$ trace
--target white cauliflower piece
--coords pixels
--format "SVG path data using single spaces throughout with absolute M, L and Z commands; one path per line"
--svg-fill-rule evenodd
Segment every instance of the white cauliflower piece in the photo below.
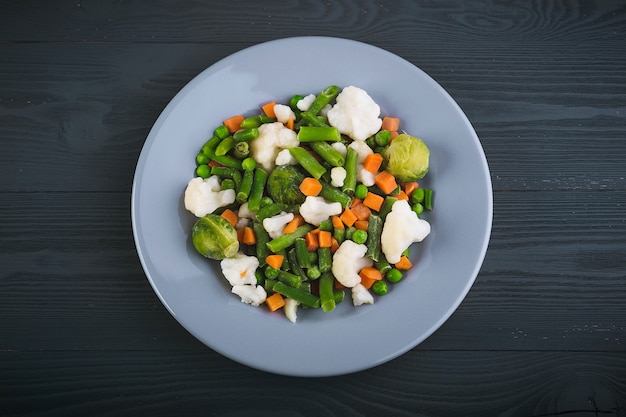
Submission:
M 365 186 L 369 187 L 375 185 L 375 175 L 367 170 L 363 167 L 363 163 L 367 156 L 375 152 L 364 142 L 360 141 L 354 141 L 347 147 L 355 150 L 357 154 L 357 180 L 365 185 Z
M 239 252 L 232 258 L 226 258 L 221 260 L 220 264 L 223 274 L 230 284 L 231 286 L 257 284 L 255 273 L 259 265 L 259 262 L 257 258 L 253 256 L 248 256 L 241 252 Z
M 248 202 L 247 201 L 241 205 L 237 213 L 239 218 L 246 218 L 253 219 L 257 216 L 254 212 L 250 211 L 248 206 Z
M 258 285 L 236 285 L 232 287 L 232 293 L 236 294 L 240 297 L 242 302 L 253 305 L 254 306 L 258 306 L 266 300 L 267 294 L 265 290 L 262 286 Z
M 368 155 L 375 152 L 368 146 L 366 142 L 359 141 L 355 141 L 349 144 L 348 148 L 354 149 L 358 156 L 357 160 L 358 164 L 362 164 Z
M 344 167 L 333 167 L 330 174 L 331 176 L 331 184 L 335 187 L 342 187 L 344 183 L 347 173 Z
M 239 230 L 249 226 L 250 222 L 250 219 L 245 217 L 240 217 L 242 218 L 238 218 L 238 220 L 235 226 L 235 229 Z
M 307 196 L 303 204 L 301 204 L 299 212 L 306 222 L 318 226 L 323 221 L 334 215 L 338 215 L 342 213 L 343 209 L 340 203 L 334 202 L 328 203 L 323 197 L 315 196 L 317 197 Z
M 278 153 L 276 158 L 275 161 L 275 165 L 281 166 L 286 165 L 296 165 L 297 161 L 292 155 L 289 151 L 288 149 L 283 149 Z
M 252 158 L 264 169 L 268 171 L 272 170 L 275 165 L 275 161 L 280 150 L 299 145 L 296 132 L 287 128 L 280 122 L 262 124 L 259 128 L 259 136 L 250 142 L 251 154 Z
M 369 187 L 373 186 L 375 184 L 375 180 L 376 174 L 371 172 L 366 169 L 361 165 L 361 166 L 357 167 L 357 180 L 366 186 Z
M 374 300 L 373 295 L 369 291 L 369 290 L 360 283 L 351 288 L 351 292 L 353 304 L 355 306 L 359 306 L 365 304 L 373 304 Z
M 291 213 L 282 212 L 277 215 L 263 219 L 262 223 L 264 228 L 268 233 L 271 238 L 274 239 L 282 235 L 283 229 L 288 223 L 294 219 L 294 215 L 295 214 Z
M 342 133 L 357 141 L 363 141 L 380 130 L 382 123 L 380 116 L 380 108 L 367 93 L 366 91 L 354 86 L 348 86 L 341 91 L 336 98 L 336 103 L 327 114 L 328 120 L 330 125 L 338 129 Z
M 283 104 L 276 104 L 274 107 L 274 112 L 276 116 L 277 121 L 281 123 L 287 123 L 290 118 L 294 119 L 295 121 L 295 114 L 292 109 L 288 106 Z
M 345 144 L 341 142 L 333 142 L 331 145 L 334 149 L 338 151 L 343 157 L 345 157 L 347 153 L 347 148 Z
M 367 250 L 367 246 L 363 244 L 358 244 L 350 240 L 345 240 L 339 247 L 333 256 L 332 269 L 332 273 L 339 282 L 346 287 L 351 288 L 360 283 L 361 279 L 359 275 L 360 270 L 373 265 L 373 261 L 365 256 Z
M 297 319 L 297 308 L 300 304 L 299 302 L 290 298 L 285 298 L 285 304 L 283 308 L 286 316 L 292 323 L 295 323 Z
M 300 110 L 303 111 L 307 111 L 310 107 L 311 105 L 314 101 L 316 97 L 314 94 L 310 94 L 304 97 L 296 103 L 296 107 Z
M 430 225 L 426 220 L 420 219 L 405 200 L 398 200 L 393 204 L 391 212 L 387 216 L 384 223 L 381 238 L 381 249 L 389 263 L 394 264 L 400 260 L 402 252 L 414 242 L 421 242 L 430 232 Z
M 202 217 L 214 211 L 218 208 L 231 204 L 235 201 L 235 191 L 231 189 L 227 190 L 221 190 L 218 176 L 212 176 L 206 179 L 196 177 L 190 180 L 185 190 L 184 197 L 184 204 L 186 209 L 191 212 L 197 217 Z
M 319 115 L 325 117 L 327 117 L 328 112 L 332 109 L 332 105 L 328 104 L 327 104 L 320 110 Z

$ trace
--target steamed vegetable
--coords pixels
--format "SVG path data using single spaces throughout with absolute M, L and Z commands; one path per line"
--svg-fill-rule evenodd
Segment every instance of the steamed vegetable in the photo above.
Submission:
M 210 213 L 198 219 L 192 229 L 192 242 L 196 250 L 202 255 L 208 258 L 218 260 L 234 257 L 239 249 L 239 243 L 237 239 L 237 233 L 234 227 L 225 218 L 215 214 Z
M 394 176 L 401 182 L 411 182 L 422 178 L 428 172 L 429 166 L 429 150 L 425 143 L 420 139 L 406 134 L 399 134 L 391 143 L 385 151 L 384 155 L 386 162 L 386 168 L 388 172 Z
M 283 166 L 277 166 L 269 175 L 267 183 L 267 192 L 274 202 L 281 203 L 289 205 L 300 204 L 304 202 L 305 198 L 304 194 L 300 190 L 300 185 L 305 177 L 299 170 L 292 166 L 285 165 Z

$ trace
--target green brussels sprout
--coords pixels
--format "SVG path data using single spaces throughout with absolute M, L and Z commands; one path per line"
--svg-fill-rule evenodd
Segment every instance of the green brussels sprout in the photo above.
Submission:
M 192 241 L 195 248 L 200 254 L 208 258 L 218 260 L 235 256 L 239 249 L 239 244 L 236 230 L 227 220 L 220 216 L 215 214 L 209 214 L 198 219 L 192 229 Z
M 277 166 L 270 174 L 267 181 L 267 191 L 274 202 L 290 205 L 302 204 L 306 198 L 299 188 L 300 184 L 305 177 L 298 169 L 293 166 L 286 165 L 282 166 Z
M 423 177 L 428 172 L 429 166 L 429 150 L 426 145 L 421 139 L 405 134 L 399 134 L 391 143 L 386 150 L 384 155 L 386 166 L 386 170 L 397 178 L 401 182 L 409 182 L 417 180 Z

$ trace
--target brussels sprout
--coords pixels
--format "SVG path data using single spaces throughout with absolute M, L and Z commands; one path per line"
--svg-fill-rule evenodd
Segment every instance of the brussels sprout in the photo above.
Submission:
M 386 150 L 384 154 L 386 165 L 386 170 L 397 178 L 401 182 L 409 182 L 417 180 L 421 178 L 428 172 L 429 164 L 429 150 L 426 145 L 421 139 L 405 134 L 399 134 L 391 143 Z
M 224 218 L 215 214 L 209 214 L 198 219 L 192 229 L 192 241 L 195 248 L 200 254 L 208 258 L 218 260 L 235 256 L 239 249 L 239 244 L 235 228 Z
M 286 165 L 275 167 L 268 177 L 267 186 L 267 191 L 274 202 L 290 205 L 301 204 L 305 201 L 305 197 L 299 189 L 300 184 L 305 177 L 298 169 L 293 166 Z

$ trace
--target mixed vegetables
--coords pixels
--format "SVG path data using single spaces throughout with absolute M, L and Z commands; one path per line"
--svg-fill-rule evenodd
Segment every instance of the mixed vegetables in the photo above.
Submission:
M 353 86 L 344 87 L 330 86 L 316 95 L 294 95 L 287 104 L 271 102 L 261 106 L 261 113 L 246 117 L 238 115 L 224 121 L 196 155 L 197 168 L 185 191 L 184 206 L 198 218 L 191 232 L 194 247 L 203 256 L 220 261 L 222 272 L 242 301 L 257 306 L 265 304 L 271 311 L 283 309 L 288 319 L 295 323 L 298 306 L 332 311 L 349 290 L 354 305 L 372 304 L 375 296 L 384 296 L 412 265 L 408 254 L 412 243 L 422 241 L 430 232 L 430 224 L 420 217 L 425 210 L 432 210 L 433 192 L 417 183 L 429 170 L 429 149 L 423 141 L 400 130 L 400 119 L 380 116 L 380 108 L 364 90 Z

